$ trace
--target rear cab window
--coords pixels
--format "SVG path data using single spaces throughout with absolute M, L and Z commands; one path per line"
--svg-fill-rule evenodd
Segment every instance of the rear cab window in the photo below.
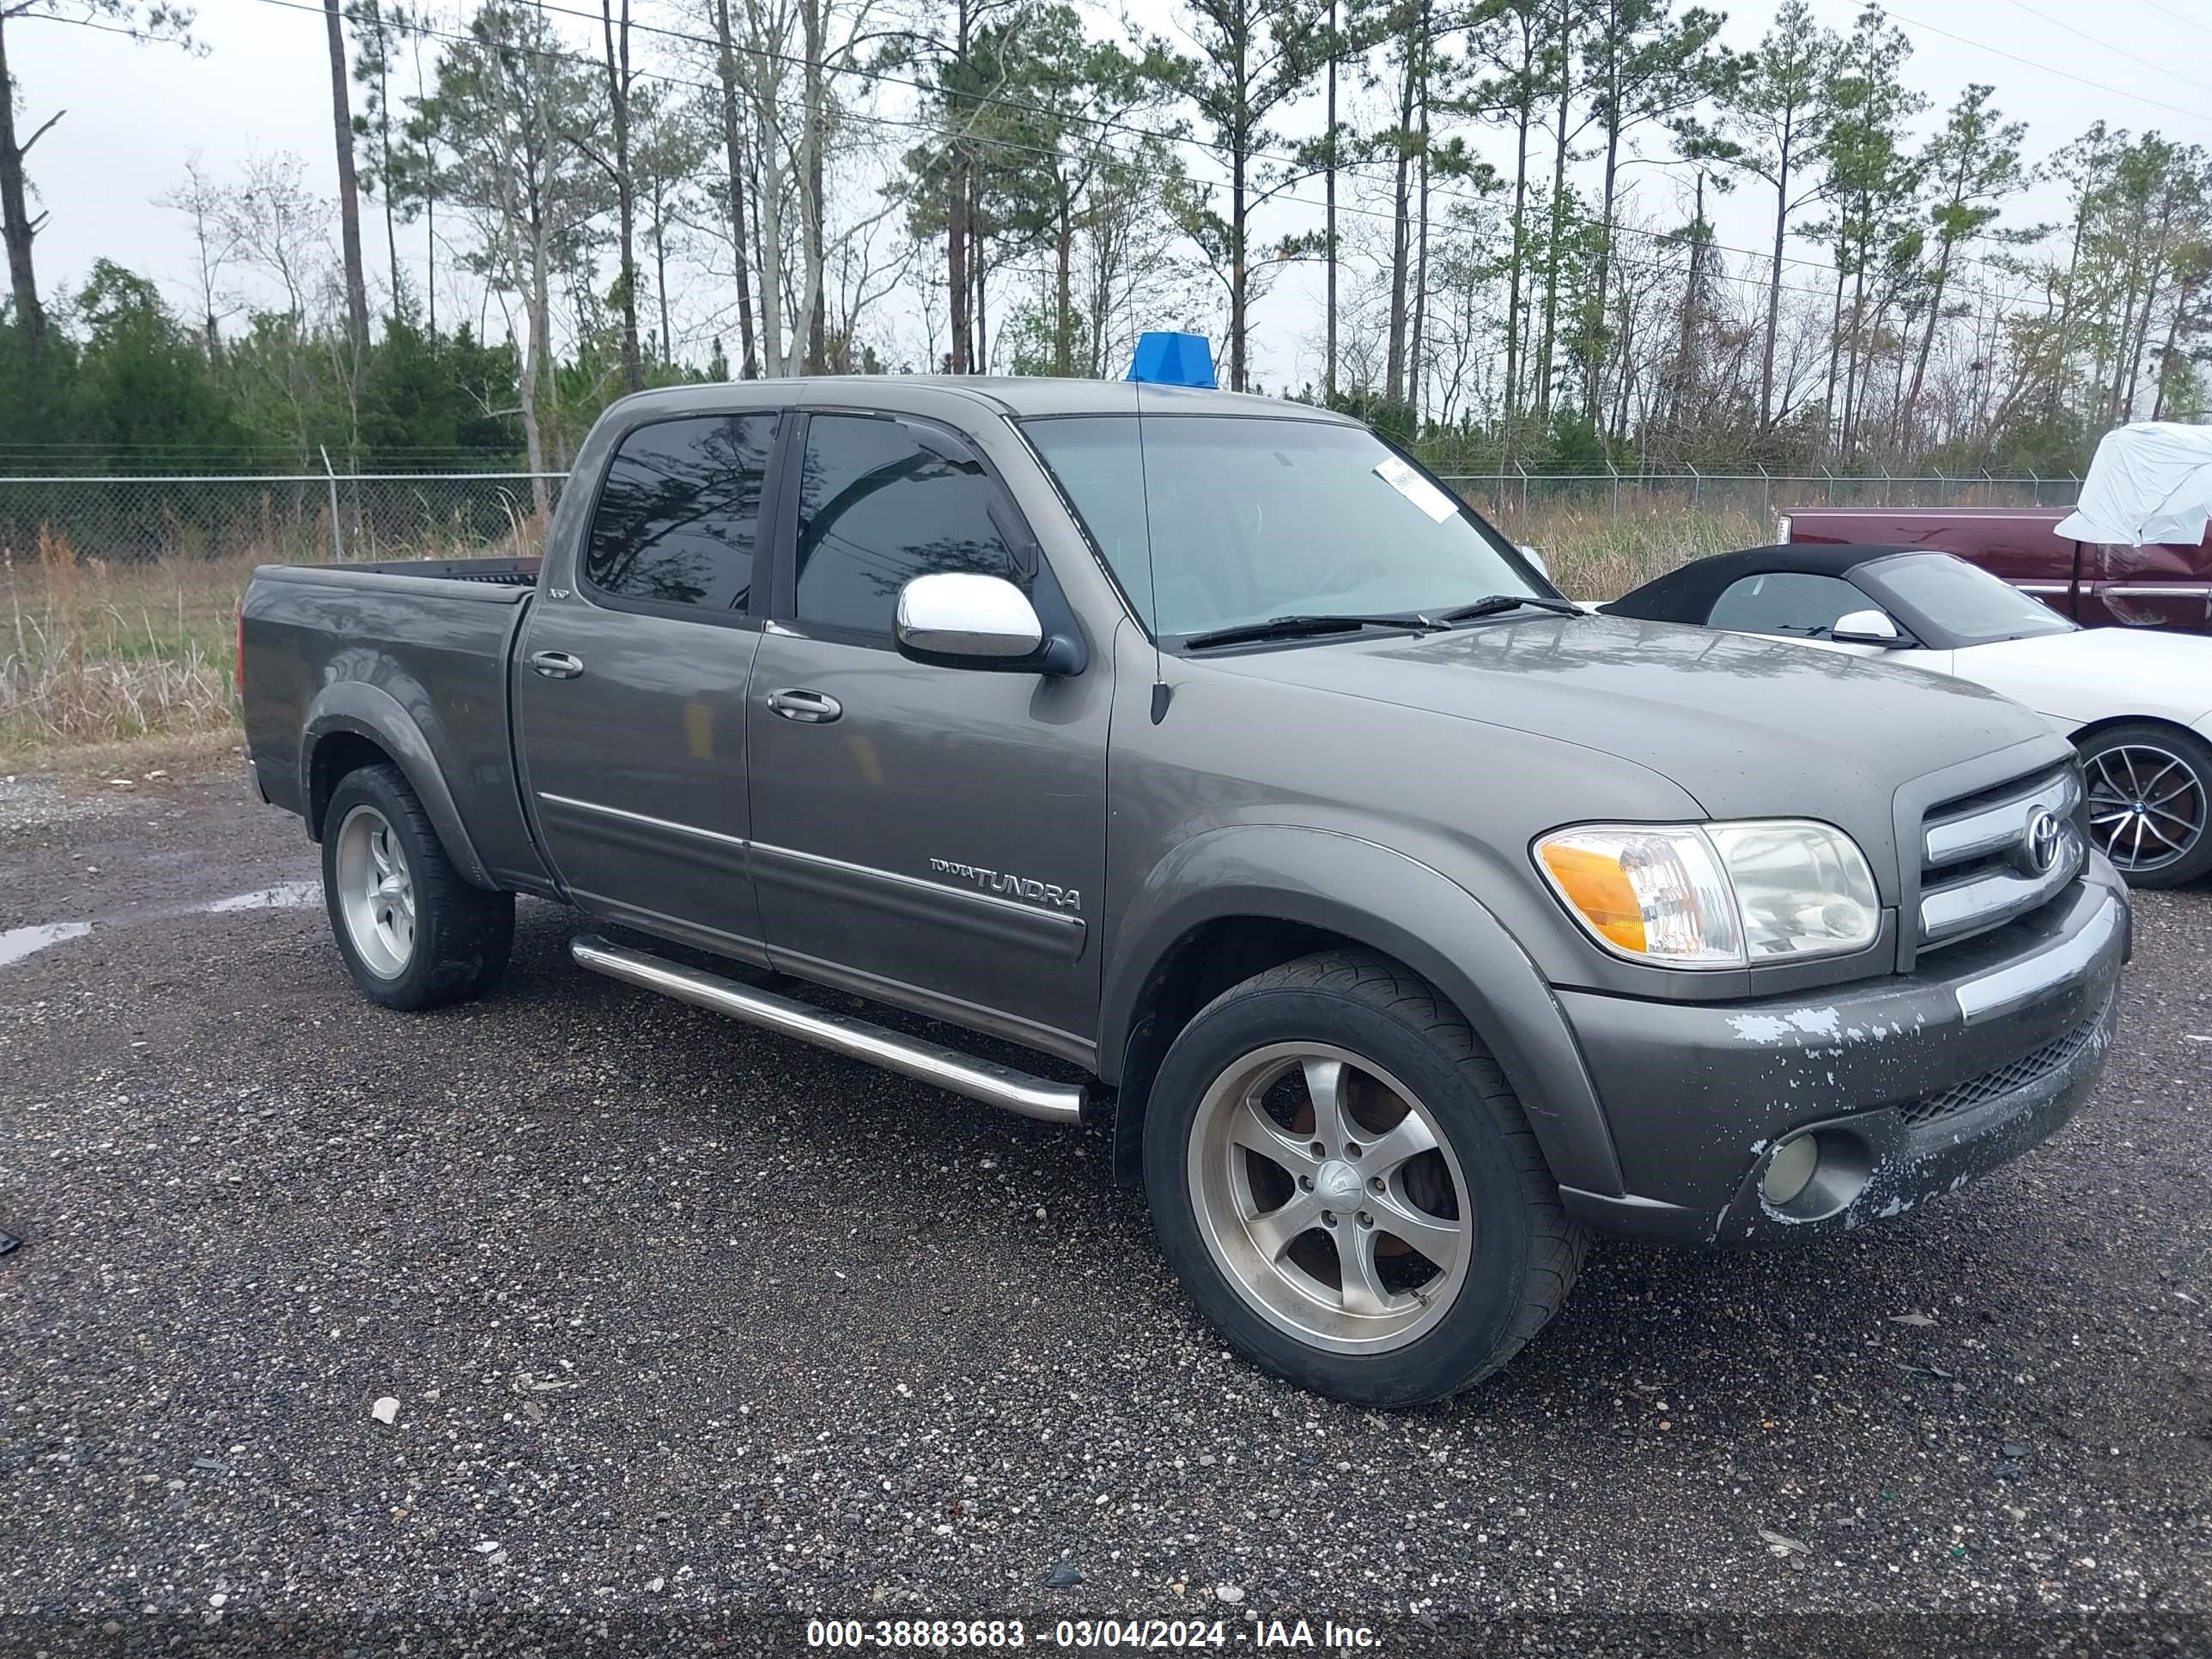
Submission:
M 659 420 L 635 428 L 622 439 L 600 486 L 581 560 L 580 581 L 595 597 L 623 606 L 728 620 L 742 616 L 749 604 L 758 550 L 763 500 L 780 416 L 772 411 Z

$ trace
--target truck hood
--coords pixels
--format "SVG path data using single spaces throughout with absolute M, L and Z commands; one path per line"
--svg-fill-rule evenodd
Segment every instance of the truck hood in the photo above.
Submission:
M 2051 733 L 2046 724 L 2026 708 L 1986 689 L 1956 678 L 1807 647 L 1793 642 L 1599 615 L 1492 623 L 1435 635 L 1352 640 L 1214 660 L 1213 666 L 1375 702 L 1499 726 L 1607 753 L 1658 774 L 1686 790 L 1711 817 L 1811 816 L 1843 825 L 1887 821 L 1895 790 L 1909 780 Z

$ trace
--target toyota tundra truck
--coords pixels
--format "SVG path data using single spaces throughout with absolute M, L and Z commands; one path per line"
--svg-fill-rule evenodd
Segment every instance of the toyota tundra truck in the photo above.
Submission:
M 835 378 L 659 389 L 613 405 L 585 442 L 537 559 L 262 568 L 242 600 L 240 684 L 255 785 L 319 842 L 331 932 L 362 994 L 403 1011 L 485 994 L 507 963 L 517 895 L 574 908 L 579 967 L 1054 1124 L 1102 1123 L 1119 1177 L 1145 1187 L 1163 1249 L 1197 1308 L 1259 1364 L 1316 1391 L 1382 1407 L 1445 1397 L 1502 1366 L 1560 1307 L 1595 1232 L 1707 1244 L 1831 1234 L 1910 1210 L 2041 1142 L 2067 1120 L 2102 1067 L 2131 932 L 2125 887 L 2088 842 L 2074 753 L 2027 709 L 1961 682 L 1770 640 L 1588 614 L 1421 465 L 1357 423 L 1293 403 L 1138 383 Z

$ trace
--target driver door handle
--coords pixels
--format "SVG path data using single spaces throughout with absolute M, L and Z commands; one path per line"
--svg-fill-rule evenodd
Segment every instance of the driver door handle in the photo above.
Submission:
M 536 672 L 549 678 L 568 679 L 576 678 L 583 672 L 584 665 L 580 659 L 569 653 L 556 651 L 541 650 L 532 653 L 528 659 L 529 665 Z
M 837 720 L 842 714 L 842 705 L 835 698 L 811 690 L 793 688 L 775 690 L 766 698 L 769 708 L 781 717 L 803 723 L 828 723 Z

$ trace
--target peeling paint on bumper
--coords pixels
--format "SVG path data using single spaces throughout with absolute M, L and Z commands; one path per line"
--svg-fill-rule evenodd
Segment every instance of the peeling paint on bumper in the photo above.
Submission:
M 2100 1072 L 2116 1015 L 2116 986 L 2130 947 L 2126 889 L 2100 858 L 2072 890 L 2027 922 L 1925 958 L 1926 970 L 1826 991 L 1811 1006 L 1803 997 L 1748 1005 L 1662 1005 L 1568 990 L 1556 993 L 1589 1060 L 1619 1153 L 1625 1191 L 1616 1194 L 1565 1190 L 1568 1207 L 1601 1231 L 1657 1240 L 1730 1243 L 1838 1232 L 1906 1211 L 2039 1144 L 2068 1120 Z M 1837 1213 L 1807 1221 L 1779 1214 L 1760 1200 L 1765 1153 L 1785 1135 L 1824 1128 L 1853 1138 L 1869 1162 L 1864 1189 Z M 2033 995 L 1990 1018 L 1966 1020 L 1957 988 L 2040 961 L 2057 965 Z M 1982 1082 L 2077 1032 L 2082 1039 L 2033 1079 L 1931 1118 L 1924 1103 Z

